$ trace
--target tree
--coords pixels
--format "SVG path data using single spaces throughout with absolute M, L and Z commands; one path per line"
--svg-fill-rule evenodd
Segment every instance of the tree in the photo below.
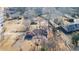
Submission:
M 78 46 L 79 34 L 76 34 L 72 35 L 72 43 L 77 47 Z

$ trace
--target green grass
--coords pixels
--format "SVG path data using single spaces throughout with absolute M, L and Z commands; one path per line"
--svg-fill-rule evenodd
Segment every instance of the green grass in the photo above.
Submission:
M 45 47 L 43 47 L 42 46 L 41 51 L 47 51 L 49 49 Z

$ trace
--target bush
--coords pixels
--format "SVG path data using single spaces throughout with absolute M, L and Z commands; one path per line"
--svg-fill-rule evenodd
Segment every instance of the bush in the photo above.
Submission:
M 41 51 L 47 51 L 48 49 L 44 47 L 43 48 L 42 46 Z
M 72 37 L 72 43 L 76 46 L 78 46 L 79 34 L 74 34 Z
M 72 40 L 74 40 L 78 41 L 79 39 L 79 34 L 75 34 L 72 36 Z

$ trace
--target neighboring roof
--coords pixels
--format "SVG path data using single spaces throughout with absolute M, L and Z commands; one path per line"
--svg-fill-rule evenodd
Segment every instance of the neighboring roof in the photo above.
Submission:
M 47 31 L 43 29 L 36 29 L 33 31 L 34 35 L 42 35 L 47 37 Z
M 47 31 L 42 29 L 36 29 L 32 32 L 30 32 L 26 33 L 26 37 L 25 35 L 24 39 L 30 40 L 34 37 L 32 36 L 42 35 L 46 37 L 47 37 Z
M 77 23 L 73 23 L 75 24 L 71 24 L 66 26 L 61 27 L 67 32 L 72 32 L 78 30 L 79 30 L 79 24 Z
M 49 20 L 49 23 L 56 28 L 59 27 L 56 23 L 55 24 L 53 20 Z

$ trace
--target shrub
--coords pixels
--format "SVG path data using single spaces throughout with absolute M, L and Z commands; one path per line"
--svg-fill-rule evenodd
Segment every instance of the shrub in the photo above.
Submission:
M 79 34 L 75 34 L 72 36 L 72 40 L 74 40 L 78 41 L 79 39 Z
M 78 46 L 79 34 L 76 34 L 72 35 L 72 43 L 76 46 Z
M 42 47 L 41 50 L 42 51 L 46 51 L 49 50 L 45 47 Z

